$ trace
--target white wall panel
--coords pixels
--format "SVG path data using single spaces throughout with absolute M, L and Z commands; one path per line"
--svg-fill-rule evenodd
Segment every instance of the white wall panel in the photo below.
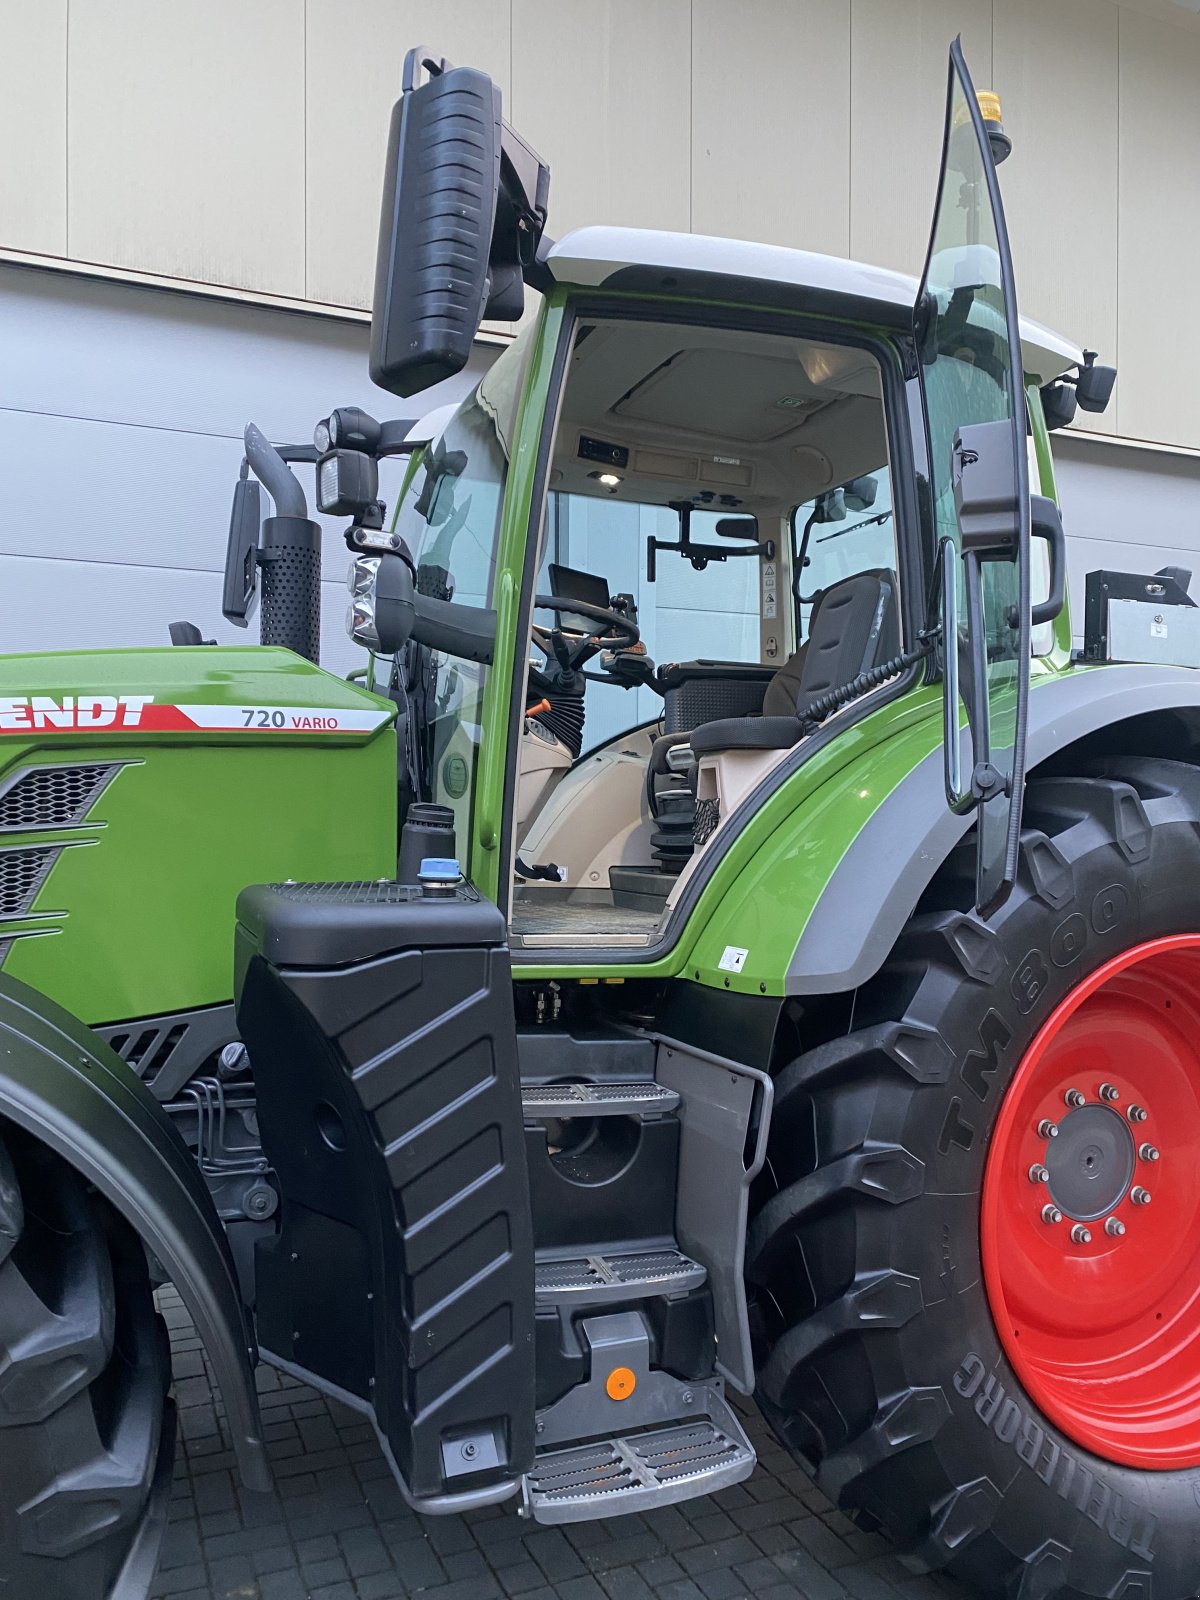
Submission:
M 1118 11 L 1108 0 L 1006 0 L 995 7 L 995 58 L 993 80 L 1002 93 L 1004 119 L 1015 147 L 1000 173 L 1022 310 L 1117 363 L 1118 145 Z M 1095 417 L 1079 412 L 1079 425 L 1112 432 L 1113 416 Z
M 25 0 L 0 0 L 0 165 L 0 246 L 61 255 L 67 248 L 66 209 L 66 56 L 67 0 L 41 0 L 35 5 Z
M 687 230 L 690 223 L 691 11 L 689 0 L 592 0 L 587 5 L 556 0 L 512 0 L 512 90 L 510 120 L 552 166 L 551 231 L 557 238 L 580 224 L 603 223 Z
M 510 116 L 510 0 L 316 0 L 306 0 L 305 85 L 307 172 L 306 293 L 309 298 L 330 303 L 370 306 L 383 171 L 390 111 L 400 92 L 404 55 L 410 47 L 422 44 L 456 64 L 467 64 L 489 72 L 501 88 L 506 116 Z
M 843 256 L 850 249 L 850 0 L 763 0 L 733 8 L 724 0 L 692 0 L 692 227 L 695 232 L 758 240 Z
M 168 621 L 186 618 L 223 641 L 258 639 L 257 621 L 247 634 L 222 622 L 221 578 L 233 485 L 240 466 L 242 426 L 251 417 L 274 439 L 305 442 L 332 404 L 360 404 L 380 417 L 395 416 L 397 403 L 366 380 L 366 327 L 298 314 L 198 301 L 193 297 L 0 266 L 0 346 L 9 358 L 0 364 L 0 479 L 6 487 L 0 521 L 0 651 L 164 643 Z M 346 552 L 343 519 L 320 519 L 324 528 L 323 653 L 325 664 L 344 672 L 362 656 L 344 634 Z M 466 374 L 427 398 L 432 406 L 462 395 L 493 356 L 493 349 L 479 350 Z M 398 490 L 404 464 L 394 460 L 381 467 L 381 492 L 390 504 Z M 295 469 L 312 505 L 313 468 Z
M 992 0 L 852 0 L 851 40 L 850 256 L 918 275 L 922 269 L 931 225 L 945 112 L 948 51 L 952 39 L 961 33 L 965 55 L 978 88 L 992 86 Z
M 1197 153 L 1200 149 L 1200 35 L 1125 10 L 1120 17 L 1120 216 L 1118 313 L 1120 332 L 1120 376 L 1116 391 L 1117 421 L 1123 434 L 1175 443 L 1200 444 L 1200 388 L 1193 376 L 1200 360 L 1200 318 L 1197 314 L 1196 264 L 1200 257 L 1200 184 L 1197 180 Z
M 304 295 L 304 0 L 119 0 L 71 0 L 68 46 L 68 253 L 80 259 L 295 296 Z

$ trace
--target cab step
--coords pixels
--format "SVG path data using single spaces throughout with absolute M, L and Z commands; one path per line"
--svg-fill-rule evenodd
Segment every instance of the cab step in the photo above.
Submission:
M 643 1117 L 668 1113 L 676 1109 L 680 1100 L 678 1092 L 652 1081 L 643 1082 L 573 1083 L 523 1087 L 522 1104 L 525 1117 L 530 1120 L 617 1116 Z
M 595 1254 L 538 1259 L 535 1265 L 535 1291 L 537 1301 L 585 1306 L 624 1301 L 663 1294 L 683 1294 L 701 1286 L 707 1280 L 706 1268 L 675 1248 L 627 1254 Z
M 525 1512 L 541 1523 L 563 1523 L 640 1512 L 715 1492 L 749 1477 L 757 1460 L 752 1446 L 731 1411 L 724 1407 L 721 1422 L 703 1418 L 578 1446 L 541 1451 L 524 1482 Z

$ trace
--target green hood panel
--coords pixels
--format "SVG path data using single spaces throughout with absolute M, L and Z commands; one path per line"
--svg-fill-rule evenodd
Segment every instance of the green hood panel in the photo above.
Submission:
M 276 742 L 332 738 L 339 744 L 366 742 L 394 719 L 395 706 L 285 650 L 252 646 L 143 649 L 0 656 L 0 740 L 18 740 L 23 736 L 51 737 L 60 743 L 107 738 L 179 737 L 208 743 L 263 738 Z
M 232 950 L 237 893 L 249 883 L 289 878 L 328 881 L 394 876 L 396 856 L 396 748 L 393 705 L 280 649 L 207 647 L 0 657 L 0 919 L 0 967 L 47 994 L 88 1023 L 98 1024 L 228 1002 L 232 997 Z M 62 797 L 83 796 L 73 808 Z

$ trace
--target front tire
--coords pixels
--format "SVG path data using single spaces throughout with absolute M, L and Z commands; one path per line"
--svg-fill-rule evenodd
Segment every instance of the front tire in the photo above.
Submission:
M 1018 886 L 987 923 L 973 913 L 970 848 L 951 859 L 914 914 L 881 973 L 843 1010 L 818 1008 L 798 1021 L 806 1051 L 778 1074 L 768 1165 L 756 1194 L 746 1249 L 761 1408 L 840 1506 L 893 1533 L 915 1567 L 944 1567 L 987 1591 L 1024 1599 L 1184 1600 L 1200 1586 L 1200 772 L 1179 762 L 1128 758 L 1093 765 L 1083 777 L 1041 778 L 1029 784 Z M 1160 1028 L 1171 1061 L 1170 1096 L 1150 1071 Z M 1129 1119 L 1135 1094 L 1158 1121 Z M 1131 1196 L 1138 1185 L 1160 1194 L 1139 1209 Z M 1124 1020 L 1135 1050 L 1118 1049 L 1123 1006 Z M 1064 1083 L 1086 1102 L 1065 1101 Z
M 170 1349 L 154 1304 L 144 1252 L 134 1234 L 66 1163 L 31 1137 L 5 1125 L 0 1143 L 0 1593 L 29 1600 L 142 1600 L 151 1583 L 169 1498 L 175 1413 L 166 1395 L 170 1380 Z

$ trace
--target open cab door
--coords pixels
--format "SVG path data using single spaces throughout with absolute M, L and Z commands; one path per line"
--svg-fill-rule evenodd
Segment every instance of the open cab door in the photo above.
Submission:
M 957 39 L 951 47 L 944 144 L 932 233 L 915 315 L 930 447 L 931 488 L 941 568 L 947 799 L 954 811 L 977 811 L 977 909 L 985 916 L 1002 902 L 1015 880 L 1024 783 L 1026 712 L 1030 670 L 1031 612 L 1029 565 L 1030 509 L 1021 344 L 1011 258 L 991 140 Z M 970 768 L 964 777 L 959 718 L 960 693 L 967 709 Z M 997 119 L 992 136 L 1002 139 Z

